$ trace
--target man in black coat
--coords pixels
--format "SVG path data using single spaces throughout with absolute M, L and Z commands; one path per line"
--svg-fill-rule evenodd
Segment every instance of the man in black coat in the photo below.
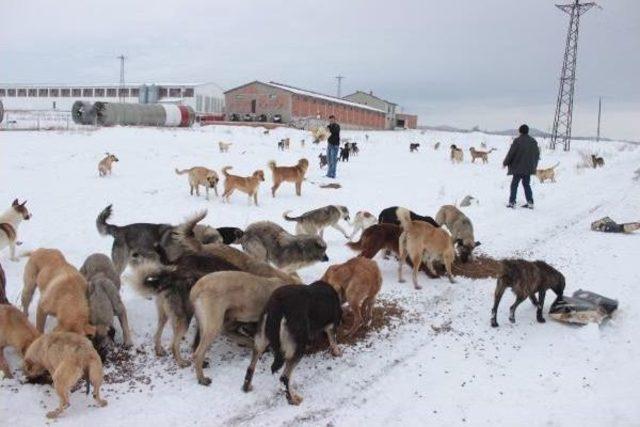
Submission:
M 536 173 L 537 166 L 540 156 L 540 151 L 536 140 L 528 135 L 529 131 L 529 127 L 524 123 L 519 129 L 520 134 L 513 142 L 508 153 L 503 162 L 503 166 L 508 168 L 508 174 L 513 176 L 510 188 L 510 197 L 507 207 L 514 208 L 516 203 L 516 198 L 518 186 L 521 180 L 523 186 L 527 203 L 521 207 L 533 209 L 534 205 L 533 195 L 530 185 L 530 177 Z
M 340 125 L 336 121 L 335 117 L 332 114 L 329 118 L 330 123 L 327 127 L 330 133 L 328 140 L 327 151 L 328 168 L 327 177 L 332 178 L 336 178 L 336 171 L 338 158 L 338 154 L 340 141 Z

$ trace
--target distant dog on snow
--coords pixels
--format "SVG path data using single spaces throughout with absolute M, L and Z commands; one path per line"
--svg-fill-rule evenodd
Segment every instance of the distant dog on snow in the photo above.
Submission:
M 347 143 L 341 148 L 340 149 L 340 161 L 345 162 L 345 161 L 348 162 L 349 161 L 350 151 L 349 144 Z
M 464 154 L 463 150 L 459 148 L 454 144 L 453 143 L 450 147 L 451 152 L 450 156 L 452 164 L 453 163 L 462 163 L 464 158 Z
M 326 154 L 322 154 L 322 153 L 318 155 L 319 159 L 319 165 L 320 169 L 324 168 L 328 164 L 328 160 Z
M 554 166 L 544 169 L 537 169 L 536 171 L 536 175 L 540 182 L 540 183 L 544 183 L 546 180 L 550 180 L 553 183 L 555 183 L 555 169 L 559 166 L 559 162 L 557 162 Z
M 275 194 L 280 185 L 284 182 L 290 182 L 295 183 L 296 196 L 301 196 L 302 183 L 309 166 L 309 161 L 305 158 L 301 158 L 295 166 L 278 166 L 274 160 L 268 162 L 268 166 L 271 170 L 273 179 L 272 193 L 272 197 L 275 197 Z
M 293 391 L 290 383 L 293 370 L 304 354 L 305 348 L 315 335 L 325 332 L 328 338 L 332 355 L 336 357 L 342 355 L 334 334 L 342 319 L 342 311 L 339 295 L 330 284 L 319 281 L 306 286 L 290 285 L 277 288 L 270 297 L 259 324 L 259 328 L 255 338 L 252 359 L 246 373 L 243 388 L 246 393 L 253 389 L 251 384 L 256 365 L 260 357 L 269 346 L 273 349 L 274 359 L 271 369 L 273 374 L 286 365 L 280 380 L 285 385 L 285 395 L 289 404 L 299 405 L 303 398 Z
M 197 166 L 188 169 L 180 170 L 176 168 L 175 173 L 179 175 L 188 174 L 188 178 L 190 189 L 190 195 L 193 195 L 195 189 L 196 196 L 200 196 L 199 189 L 201 185 L 205 187 L 207 201 L 209 198 L 209 188 L 213 188 L 217 197 L 218 195 L 217 185 L 219 181 L 218 174 L 213 170 L 203 167 Z
M 17 239 L 17 230 L 20 224 L 24 220 L 29 220 L 32 216 L 26 207 L 26 201 L 19 203 L 18 199 L 14 199 L 10 208 L 0 215 L 0 250 L 4 249 L 8 245 L 10 249 L 10 259 L 13 261 L 19 261 L 15 254 L 15 246 L 18 244 Z
M 296 235 L 307 234 L 318 235 L 323 239 L 323 233 L 325 228 L 330 226 L 341 232 L 347 239 L 349 237 L 344 229 L 338 224 L 341 219 L 349 222 L 349 211 L 345 206 L 335 205 L 329 205 L 324 207 L 309 211 L 297 217 L 289 217 L 288 214 L 292 211 L 287 211 L 283 213 L 283 218 L 287 221 L 296 222 Z
M 116 156 L 107 152 L 105 157 L 98 163 L 99 176 L 104 177 L 102 176 L 111 175 L 112 171 L 112 166 L 114 162 L 118 162 L 120 160 Z
M 419 143 L 410 143 L 409 149 L 410 147 L 410 152 L 417 152 L 420 145 Z
M 229 149 L 233 143 L 227 143 L 220 141 L 218 144 L 220 153 L 225 153 L 229 151 Z
M 495 148 L 493 148 L 488 151 L 483 151 L 477 150 L 473 147 L 472 146 L 469 150 L 472 158 L 472 163 L 474 163 L 476 158 L 477 159 L 481 159 L 483 163 L 488 163 L 488 156 L 491 152 L 495 151 Z

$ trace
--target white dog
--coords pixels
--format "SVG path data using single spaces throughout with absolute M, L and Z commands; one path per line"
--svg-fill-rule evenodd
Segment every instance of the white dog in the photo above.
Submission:
M 377 224 L 378 222 L 377 218 L 368 211 L 358 211 L 355 216 L 353 221 L 351 224 L 353 227 L 353 231 L 350 238 L 351 241 L 359 231 L 363 231 L 373 225 Z
M 19 261 L 15 254 L 15 249 L 17 237 L 17 229 L 22 220 L 28 220 L 32 217 L 25 205 L 27 204 L 25 200 L 21 205 L 16 198 L 10 208 L 1 215 L 0 216 L 0 250 L 4 249 L 6 246 L 10 246 L 10 259 L 13 261 Z

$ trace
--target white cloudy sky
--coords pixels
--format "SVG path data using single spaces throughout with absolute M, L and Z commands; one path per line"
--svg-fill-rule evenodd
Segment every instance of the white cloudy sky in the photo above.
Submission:
M 419 113 L 421 124 L 446 124 L 469 127 L 475 125 L 491 129 L 513 128 L 523 121 L 546 131 L 551 125 L 568 20 L 549 0 L 377 0 L 165 1 L 0 0 L 0 82 L 51 83 L 117 82 L 119 77 L 117 54 L 128 55 L 127 76 L 128 81 L 214 81 L 226 89 L 255 79 L 279 81 L 332 94 L 336 92 L 334 75 L 344 74 L 343 93 L 359 89 L 368 90 L 402 105 L 405 111 Z M 604 135 L 619 138 L 640 139 L 640 0 L 600 0 L 603 10 L 591 10 L 582 20 L 574 126 L 574 134 L 594 134 L 598 96 L 604 96 Z

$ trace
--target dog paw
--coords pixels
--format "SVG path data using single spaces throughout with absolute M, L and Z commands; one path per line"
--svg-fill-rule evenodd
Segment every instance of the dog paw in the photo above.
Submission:
M 58 417 L 62 411 L 57 409 L 52 411 L 51 411 L 46 414 L 46 417 L 50 419 L 54 419 Z
M 339 348 L 335 347 L 331 349 L 331 353 L 333 357 L 341 357 L 343 353 L 342 352 Z
M 108 405 L 108 402 L 106 400 L 102 399 L 96 399 L 97 403 L 99 407 L 104 407 Z
M 167 354 L 166 350 L 161 347 L 156 347 L 155 350 L 156 356 L 161 357 L 165 357 Z
M 209 386 L 211 384 L 212 380 L 208 377 L 204 377 L 200 379 L 198 379 L 198 383 L 201 385 L 205 386 Z
M 537 321 L 540 323 L 546 323 L 546 320 L 541 316 L 537 318 Z
M 510 316 L 509 319 L 509 320 L 513 325 L 516 321 L 515 320 L 515 317 L 514 316 Z
M 419 290 L 423 289 L 422 288 L 422 286 L 418 284 L 415 284 L 414 287 L 414 289 Z
M 492 319 L 491 322 L 491 326 L 495 328 L 499 326 L 496 320 L 494 319 Z
M 404 283 L 407 281 L 404 279 L 399 279 L 398 282 L 400 283 Z
M 247 393 L 253 390 L 253 386 L 250 384 L 245 383 L 244 385 L 243 383 L 242 391 L 246 393 Z
M 300 405 L 300 404 L 303 400 L 303 398 L 299 395 L 292 393 L 289 399 L 288 398 L 288 403 L 292 405 Z

